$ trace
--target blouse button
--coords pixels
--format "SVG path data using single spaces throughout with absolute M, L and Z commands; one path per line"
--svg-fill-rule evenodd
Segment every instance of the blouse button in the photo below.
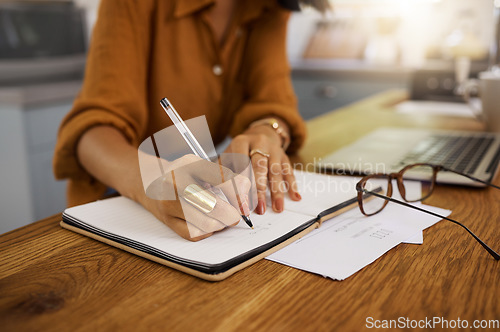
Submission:
M 222 65 L 217 64 L 215 65 L 214 65 L 212 69 L 213 69 L 213 73 L 217 76 L 218 76 L 222 75 L 223 71 L 222 67 L 220 66 Z

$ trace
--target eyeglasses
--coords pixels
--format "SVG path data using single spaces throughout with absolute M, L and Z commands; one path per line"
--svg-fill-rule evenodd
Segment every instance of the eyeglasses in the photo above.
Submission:
M 362 213 L 367 216 L 371 216 L 383 210 L 389 201 L 427 213 L 432 215 L 452 222 L 462 227 L 480 243 L 496 260 L 500 260 L 500 255 L 492 249 L 463 224 L 458 221 L 407 203 L 422 201 L 429 197 L 432 193 L 436 183 L 436 179 L 438 171 L 446 171 L 458 174 L 473 180 L 495 188 L 500 189 L 500 187 L 490 183 L 440 165 L 436 165 L 424 163 L 420 163 L 407 166 L 397 173 L 385 174 L 378 173 L 365 176 L 357 183 L 356 188 L 358 195 L 358 201 L 359 207 Z M 416 178 L 417 174 L 419 179 L 423 179 L 422 186 L 422 192 L 416 194 L 406 189 L 405 184 L 403 180 L 408 179 Z M 395 178 L 397 186 L 401 196 L 405 202 L 398 200 L 392 198 L 393 189 L 392 182 Z M 384 196 L 380 187 L 380 180 L 387 180 L 387 190 Z

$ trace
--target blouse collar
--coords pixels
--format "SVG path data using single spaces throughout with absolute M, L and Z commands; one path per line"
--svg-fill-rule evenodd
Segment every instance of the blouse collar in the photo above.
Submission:
M 177 0 L 175 6 L 174 16 L 178 18 L 186 16 L 191 15 L 199 11 L 206 9 L 215 4 L 215 0 Z M 243 24 L 252 20 L 260 16 L 263 11 L 267 8 L 276 5 L 275 1 L 269 0 L 238 0 L 243 2 L 243 14 L 241 20 Z

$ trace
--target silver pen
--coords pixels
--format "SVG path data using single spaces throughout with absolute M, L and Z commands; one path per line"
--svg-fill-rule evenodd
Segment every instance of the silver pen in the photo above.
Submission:
M 161 105 L 171 120 L 194 154 L 201 158 L 206 160 L 211 161 L 209 157 L 204 150 L 198 141 L 195 137 L 172 105 L 167 98 L 163 98 L 160 102 Z M 243 213 L 241 215 L 246 224 L 253 229 L 253 225 L 249 217 Z M 222 198 L 227 202 L 227 199 L 222 191 L 218 187 L 217 192 L 218 196 Z M 238 205 L 242 206 L 239 195 L 237 193 Z M 232 180 L 233 186 L 237 194 L 236 185 L 233 178 Z M 215 189 L 217 187 L 212 187 Z

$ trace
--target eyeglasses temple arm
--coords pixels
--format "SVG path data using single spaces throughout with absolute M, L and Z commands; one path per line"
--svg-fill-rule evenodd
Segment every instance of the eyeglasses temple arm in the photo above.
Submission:
M 456 224 L 462 227 L 480 243 L 483 247 L 485 249 L 492 255 L 495 260 L 500 260 L 500 255 L 492 249 L 487 245 L 471 231 L 467 227 L 461 223 L 452 219 L 438 214 L 404 202 L 382 195 L 378 194 L 378 193 L 366 190 L 362 190 L 366 193 L 369 193 L 380 198 L 382 198 L 391 202 L 415 209 L 443 219 L 447 220 Z
M 461 175 L 470 179 L 487 185 L 493 187 L 497 189 L 500 189 L 500 187 L 496 185 L 491 183 L 474 177 L 469 175 L 452 169 L 442 166 L 440 166 L 440 170 L 448 171 Z

